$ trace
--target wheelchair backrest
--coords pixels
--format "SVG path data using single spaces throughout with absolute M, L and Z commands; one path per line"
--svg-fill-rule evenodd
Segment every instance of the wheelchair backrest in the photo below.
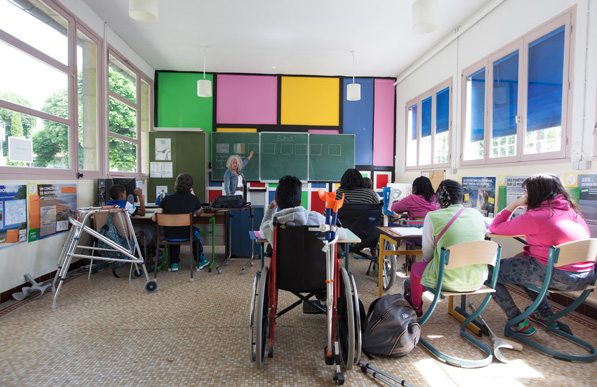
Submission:
M 342 226 L 349 229 L 361 239 L 360 243 L 350 249 L 357 251 L 367 247 L 371 247 L 376 245 L 379 237 L 379 230 L 376 228 L 383 225 L 382 203 L 376 203 L 374 204 L 345 204 L 339 209 L 338 214 Z
M 318 226 L 295 226 L 277 225 L 277 238 L 274 242 L 274 251 L 276 258 L 276 282 L 279 289 L 298 292 L 308 292 L 325 289 L 326 267 L 326 253 L 322 250 L 325 234 L 320 231 L 312 231 L 308 229 Z

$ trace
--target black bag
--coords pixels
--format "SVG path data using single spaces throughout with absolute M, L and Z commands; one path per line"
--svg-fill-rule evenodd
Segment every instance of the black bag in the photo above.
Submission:
M 215 208 L 242 208 L 251 204 L 246 202 L 245 202 L 242 195 L 222 195 L 214 199 L 210 205 L 210 207 Z
M 406 300 L 402 294 L 395 294 L 391 295 L 386 295 L 376 299 L 370 306 L 367 315 L 367 323 L 363 325 L 362 348 L 365 353 L 381 356 L 396 357 L 400 357 L 406 355 L 412 351 L 419 341 L 421 328 L 417 321 L 416 312 Z

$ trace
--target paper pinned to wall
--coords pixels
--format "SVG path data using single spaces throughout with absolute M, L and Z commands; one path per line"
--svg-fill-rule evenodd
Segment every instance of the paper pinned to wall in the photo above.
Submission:
M 155 160 L 171 160 L 171 138 L 155 138 Z
M 150 177 L 155 178 L 161 177 L 162 178 L 173 178 L 173 167 L 172 162 L 150 162 Z

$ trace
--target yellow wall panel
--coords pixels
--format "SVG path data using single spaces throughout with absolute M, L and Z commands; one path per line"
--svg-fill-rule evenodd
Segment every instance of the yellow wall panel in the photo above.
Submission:
M 335 126 L 339 126 L 339 105 L 340 101 L 339 90 L 339 78 L 299 77 L 282 77 L 281 84 L 281 125 L 304 125 Z
M 255 128 L 217 128 L 216 131 L 219 132 L 257 132 L 257 129 Z

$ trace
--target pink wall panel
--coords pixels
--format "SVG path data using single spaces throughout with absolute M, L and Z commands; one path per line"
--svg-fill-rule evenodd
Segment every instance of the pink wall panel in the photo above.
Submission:
M 277 124 L 277 76 L 243 75 L 217 74 L 217 102 L 216 123 L 221 124 Z
M 316 129 L 312 129 L 308 130 L 308 133 L 327 134 L 339 134 L 339 130 L 334 130 Z
M 395 92 L 393 84 L 395 79 L 375 79 L 375 92 L 373 144 L 373 164 L 376 166 L 394 166 L 394 144 L 395 140 L 394 119 Z

